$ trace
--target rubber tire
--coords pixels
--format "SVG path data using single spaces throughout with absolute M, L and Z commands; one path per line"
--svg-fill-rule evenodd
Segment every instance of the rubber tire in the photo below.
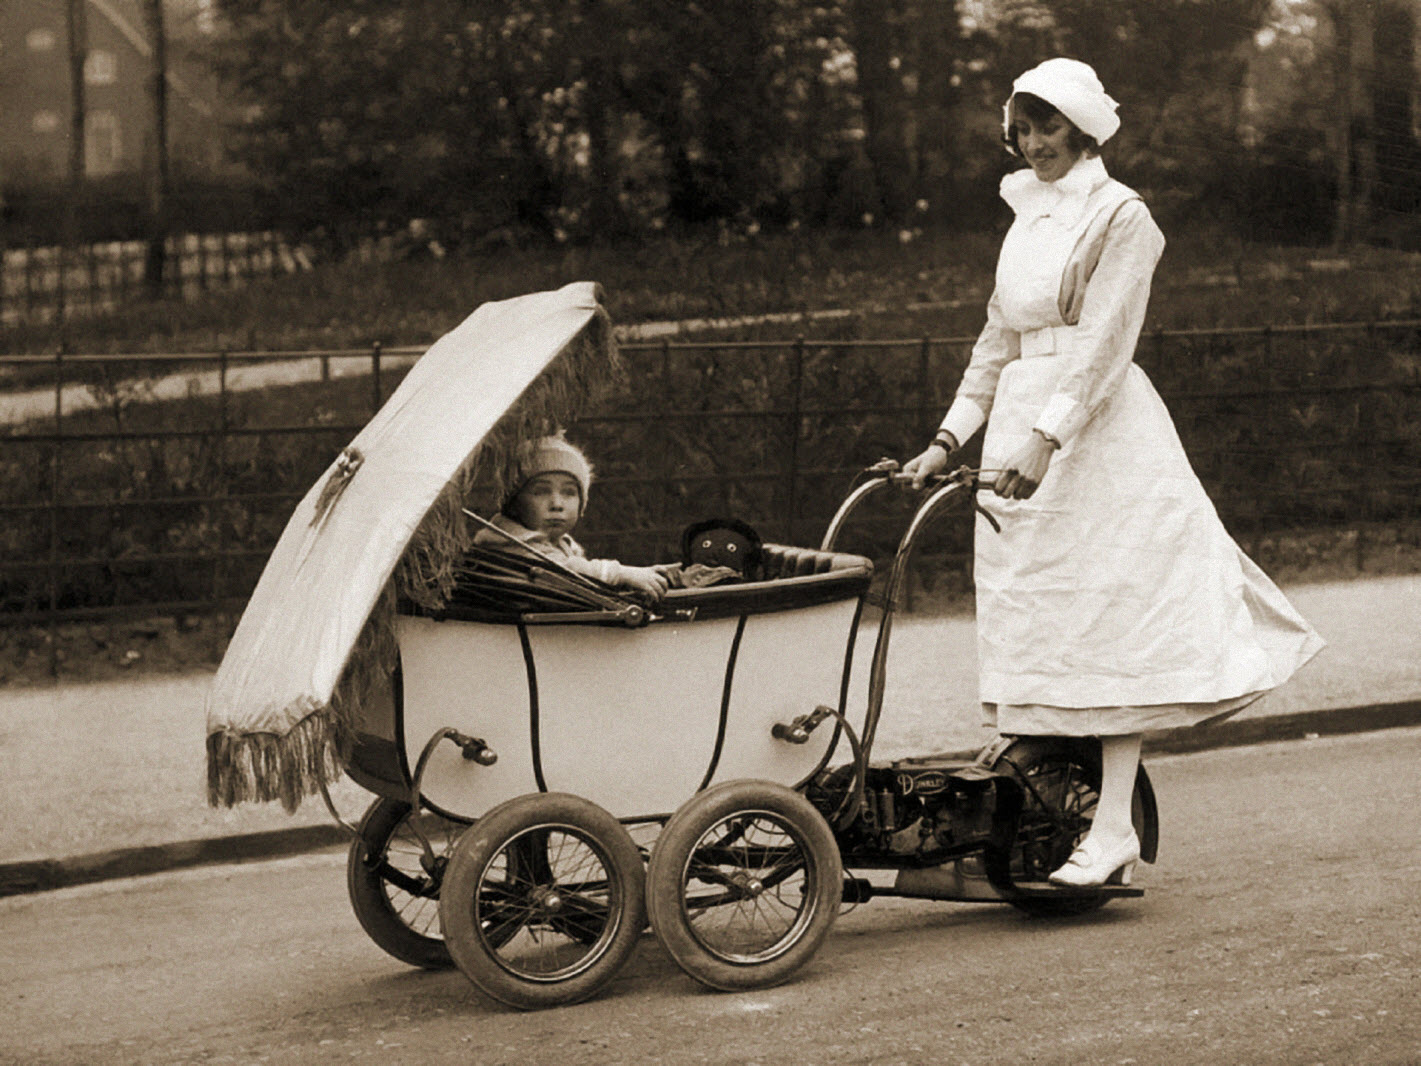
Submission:
M 837 841 L 821 814 L 799 793 L 778 784 L 759 780 L 738 780 L 717 785 L 697 795 L 672 815 L 652 851 L 647 874 L 648 915 L 657 938 L 682 970 L 705 986 L 725 992 L 767 988 L 784 982 L 812 958 L 822 944 L 838 914 L 842 896 L 842 864 Z M 809 920 L 797 923 L 764 961 L 735 961 L 715 952 L 698 937 L 685 905 L 687 873 L 695 849 L 714 826 L 732 816 L 758 812 L 773 816 L 782 828 L 790 829 L 808 858 Z
M 359 826 L 360 835 L 352 844 L 347 855 L 347 888 L 352 907 L 361 926 L 379 947 L 394 958 L 413 966 L 433 970 L 453 968 L 454 963 L 441 935 L 430 936 L 423 922 L 416 922 L 413 915 L 397 907 L 388 892 L 401 890 L 387 880 L 378 869 L 365 861 L 367 854 L 386 859 L 391 842 L 408 820 L 412 808 L 406 803 L 380 797 L 367 810 Z M 437 853 L 443 843 L 445 850 L 453 843 L 449 832 L 437 837 L 430 840 Z M 436 909 L 427 927 L 438 933 L 439 921 Z M 450 833 L 463 828 L 449 821 Z M 429 901 L 437 908 L 437 895 Z
M 1009 760 L 1022 773 L 1066 760 L 1079 767 L 1086 783 L 1098 794 L 1101 772 L 1099 744 L 1093 738 L 1079 737 L 1030 736 L 1017 739 L 1002 754 L 992 768 L 998 772 L 1013 773 Z M 1036 917 L 1072 917 L 1096 911 L 1109 902 L 1110 897 L 1102 893 L 1095 895 L 1074 895 L 1058 899 L 1042 898 L 1008 900 L 1018 910 Z M 1132 806 L 1132 817 L 1137 834 L 1144 840 L 1147 830 L 1145 808 L 1141 801 L 1137 784 Z M 1064 863 L 1079 837 L 1068 841 L 1059 841 L 1052 850 L 1059 863 Z M 1013 851 L 1013 875 L 1017 875 L 1021 867 L 1020 846 Z M 1022 817 L 1027 817 L 1034 799 L 1028 793 Z
M 458 966 L 479 991 L 495 1001 L 518 1009 L 533 1010 L 580 1002 L 595 995 L 612 980 L 632 955 L 645 925 L 645 870 L 640 852 L 624 826 L 600 806 L 566 792 L 519 796 L 495 807 L 463 834 L 451 854 L 440 898 L 440 916 L 447 948 Z M 508 845 L 518 846 L 521 837 L 540 830 L 571 832 L 592 846 L 607 874 L 613 901 L 606 929 L 588 947 L 591 957 L 568 977 L 534 979 L 503 963 L 494 952 L 517 932 L 492 945 L 483 933 L 477 895 L 486 874 Z

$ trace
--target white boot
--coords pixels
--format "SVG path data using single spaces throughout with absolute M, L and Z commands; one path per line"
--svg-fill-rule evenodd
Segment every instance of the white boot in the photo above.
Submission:
M 1105 833 L 1090 832 L 1074 851 L 1066 864 L 1048 876 L 1051 883 L 1076 887 L 1096 887 L 1111 883 L 1129 886 L 1134 868 L 1140 857 L 1140 843 L 1133 829 L 1125 838 L 1108 839 Z

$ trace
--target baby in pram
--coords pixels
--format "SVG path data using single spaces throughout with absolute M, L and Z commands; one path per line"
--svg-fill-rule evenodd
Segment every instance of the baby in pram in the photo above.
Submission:
M 509 546 L 509 538 L 577 573 L 616 587 L 631 589 L 659 599 L 670 586 L 663 568 L 652 566 L 632 566 L 610 559 L 590 559 L 572 533 L 585 508 L 592 478 L 592 466 L 581 450 L 559 433 L 527 442 L 519 452 L 514 480 L 515 488 L 491 523 L 504 534 L 485 527 L 475 537 L 475 545 L 496 547 Z

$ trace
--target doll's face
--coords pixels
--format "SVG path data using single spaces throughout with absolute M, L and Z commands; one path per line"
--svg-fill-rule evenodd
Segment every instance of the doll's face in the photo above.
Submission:
M 725 566 L 743 574 L 750 552 L 751 546 L 749 540 L 740 533 L 727 529 L 709 529 L 697 535 L 690 546 L 690 562 L 713 566 Z
M 571 532 L 579 519 L 582 502 L 578 480 L 567 473 L 551 472 L 538 475 L 528 481 L 515 497 L 512 509 L 515 518 L 527 528 L 542 533 L 552 538 Z

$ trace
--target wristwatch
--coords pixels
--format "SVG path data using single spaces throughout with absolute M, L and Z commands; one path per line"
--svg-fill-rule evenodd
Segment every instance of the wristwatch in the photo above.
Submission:
M 951 436 L 950 431 L 943 430 L 930 441 L 929 447 L 936 446 L 940 447 L 949 455 L 956 450 L 959 446 L 955 438 Z

